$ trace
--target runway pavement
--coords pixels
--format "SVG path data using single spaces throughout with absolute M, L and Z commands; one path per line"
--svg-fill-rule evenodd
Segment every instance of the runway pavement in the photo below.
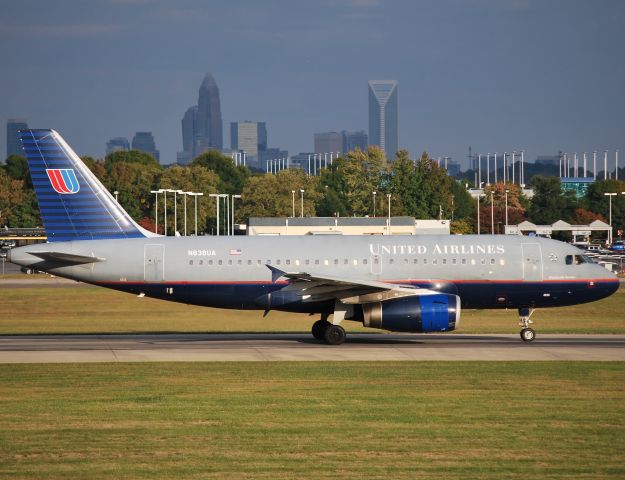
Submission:
M 131 362 L 182 361 L 322 361 L 445 360 L 449 361 L 472 360 L 501 361 L 536 360 L 625 361 L 625 335 L 538 335 L 533 343 L 523 343 L 517 335 L 365 334 L 349 334 L 346 343 L 340 346 L 328 346 L 314 341 L 310 334 L 297 334 L 188 334 L 136 335 L 59 335 L 37 336 L 0 336 L 0 363 Z

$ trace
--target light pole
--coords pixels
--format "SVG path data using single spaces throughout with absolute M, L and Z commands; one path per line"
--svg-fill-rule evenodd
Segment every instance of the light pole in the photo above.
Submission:
M 117 203 L 119 203 L 118 200 L 118 196 L 119 192 L 116 190 L 112 193 L 114 193 L 115 199 Z
M 296 217 L 295 216 L 295 190 L 292 190 L 292 218 Z
M 301 197 L 301 213 L 300 217 L 303 218 L 304 206 L 304 194 L 305 190 L 304 189 L 300 189 Z
M 220 223 L 219 219 L 220 203 L 220 194 L 209 194 L 209 197 L 214 197 L 216 200 L 216 220 L 217 229 L 216 231 L 218 237 L 220 233 Z
M 226 235 L 230 235 L 230 211 L 229 198 L 229 194 L 220 194 L 220 197 L 224 198 L 225 203 L 224 222 L 224 230 L 227 232 Z
M 194 192 L 183 192 L 184 194 L 184 236 L 187 236 L 187 195 L 190 195 Z
M 177 194 L 183 194 L 184 192 L 180 190 L 174 190 L 174 236 L 178 235 L 177 234 Z
M 508 224 L 508 196 L 509 190 L 507 189 L 505 189 L 505 226 L 509 225 Z
M 608 244 L 612 244 L 613 233 L 612 222 L 612 197 L 617 195 L 617 193 L 604 193 L 605 196 L 608 196 L 609 200 L 609 224 L 610 228 L 608 238 Z
M 482 193 L 478 193 L 477 196 L 477 235 L 481 235 L 480 220 L 480 197 L 484 196 L 486 195 Z
M 387 194 L 388 204 L 388 226 L 387 231 L 390 236 L 391 232 L 391 194 L 389 193 Z
M 164 197 L 164 235 L 167 236 L 167 197 L 168 189 L 163 189 Z
M 490 193 L 491 213 L 491 234 L 493 235 L 495 234 L 494 225 L 494 209 L 493 194 L 493 190 L 491 189 Z
M 158 233 L 158 195 L 159 193 L 163 193 L 164 192 L 163 188 L 158 190 L 152 190 L 149 192 L 155 194 L 155 233 Z
M 232 225 L 231 229 L 232 231 L 232 235 L 234 235 L 235 214 L 234 206 L 234 202 L 235 198 L 241 198 L 241 195 L 237 195 L 233 194 L 232 197 L 232 213 L 231 211 L 232 219 Z
M 203 196 L 204 194 L 200 192 L 189 192 L 189 195 L 193 196 L 195 201 L 195 213 L 194 217 L 195 221 L 195 236 L 197 236 L 197 220 L 198 200 L 197 196 Z
M 373 216 L 375 219 L 376 215 L 376 199 L 377 191 L 374 191 L 372 192 L 373 196 Z

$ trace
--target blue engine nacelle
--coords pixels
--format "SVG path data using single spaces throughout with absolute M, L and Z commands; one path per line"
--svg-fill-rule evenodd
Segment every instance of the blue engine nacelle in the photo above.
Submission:
M 435 294 L 407 296 L 382 302 L 372 303 L 362 305 L 364 326 L 398 332 L 441 332 L 454 330 L 459 324 L 461 308 L 460 296 L 449 294 L 437 293 Z

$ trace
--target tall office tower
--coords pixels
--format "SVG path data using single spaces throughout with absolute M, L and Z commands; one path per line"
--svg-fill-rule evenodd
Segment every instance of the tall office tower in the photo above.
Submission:
M 222 131 L 223 127 L 220 106 L 219 90 L 213 76 L 209 73 L 207 73 L 199 89 L 199 95 L 197 115 L 197 142 L 196 155 L 208 150 L 222 150 L 223 146 L 223 135 Z
M 368 144 L 368 136 L 366 132 L 361 130 L 361 131 L 354 132 L 342 131 L 343 147 L 342 154 L 345 154 L 358 148 L 363 151 L 367 148 Z
M 368 82 L 369 90 L 369 140 L 370 144 L 379 146 L 386 154 L 387 158 L 393 159 L 398 147 L 398 82 L 395 80 L 371 80 Z
M 116 137 L 109 140 L 106 144 L 106 155 L 110 154 L 117 151 L 126 151 L 130 150 L 130 144 L 127 138 L 123 137 Z
M 183 117 L 182 122 L 183 151 L 188 153 L 193 159 L 196 155 L 197 139 L 198 130 L 197 129 L 197 122 L 198 106 L 192 106 L 188 108 Z
M 326 132 L 322 133 L 314 133 L 314 152 L 318 154 L 342 152 L 343 150 L 343 146 L 342 135 L 337 132 Z
M 244 151 L 248 162 L 257 162 L 259 158 L 259 152 L 267 150 L 267 132 L 265 122 L 258 122 L 245 121 L 241 122 L 230 122 L 231 149 L 234 151 Z
M 158 161 L 160 160 L 160 152 L 156 149 L 155 142 L 153 136 L 151 132 L 137 132 L 133 138 L 132 143 L 132 149 L 142 151 L 151 155 Z
M 7 157 L 11 155 L 19 155 L 24 156 L 24 152 L 21 143 L 19 134 L 19 130 L 26 129 L 28 128 L 28 126 L 25 119 L 14 119 L 16 118 L 7 120 Z

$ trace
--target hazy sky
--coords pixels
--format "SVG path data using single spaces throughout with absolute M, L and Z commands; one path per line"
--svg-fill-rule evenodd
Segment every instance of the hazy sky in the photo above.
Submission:
M 515 0 L 328 0 L 304 1 L 96 0 L 60 1 L 0 0 L 0 120 L 2 124 L 0 151 L 4 159 L 6 119 L 24 116 L 32 127 L 57 129 L 81 155 L 103 157 L 106 140 L 119 135 L 131 139 L 135 131 L 153 131 L 163 164 L 173 161 L 182 144 L 180 122 L 185 109 L 197 102 L 198 88 L 206 71 L 213 74 L 220 88 L 225 146 L 229 146 L 229 121 L 246 120 L 266 121 L 270 145 L 288 149 L 290 153 L 312 150 L 313 132 L 367 129 L 367 82 L 370 78 L 399 80 L 399 144 L 415 155 L 425 150 L 436 156 L 448 155 L 466 164 L 467 146 L 484 153 L 525 148 L 528 158 L 562 151 L 620 150 L 625 166 L 625 1 Z

